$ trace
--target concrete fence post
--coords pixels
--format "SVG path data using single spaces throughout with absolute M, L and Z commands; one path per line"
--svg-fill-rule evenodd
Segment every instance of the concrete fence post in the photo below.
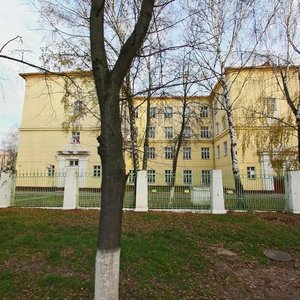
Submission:
M 138 212 L 147 212 L 148 210 L 148 194 L 147 175 L 147 170 L 142 170 L 137 172 L 136 183 L 136 204 L 135 211 Z
M 66 176 L 65 181 L 64 192 L 63 209 L 75 209 L 77 204 L 77 200 L 79 192 L 78 187 L 78 168 L 76 167 L 67 167 L 66 170 Z
M 13 177 L 11 173 L 1 172 L 0 185 L 0 208 L 6 208 L 10 206 L 11 200 L 12 189 L 13 181 Z
M 210 186 L 211 192 L 211 210 L 212 214 L 226 214 L 226 212 L 224 202 L 223 184 L 222 179 L 222 171 L 220 170 L 212 170 L 211 173 L 211 182 Z
M 287 206 L 288 210 L 296 214 L 300 214 L 300 171 L 289 171 L 287 174 L 286 194 L 287 196 Z

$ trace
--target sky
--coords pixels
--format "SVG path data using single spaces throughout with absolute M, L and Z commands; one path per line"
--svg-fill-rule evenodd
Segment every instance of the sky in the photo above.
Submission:
M 0 12 L 0 50 L 6 42 L 17 36 L 21 36 L 23 43 L 13 42 L 3 49 L 1 54 L 16 57 L 21 54 L 16 52 L 20 50 L 25 50 L 24 55 L 25 60 L 39 65 L 39 59 L 41 51 L 40 49 L 43 42 L 43 38 L 44 32 L 37 30 L 38 26 L 38 15 L 33 8 L 28 5 L 26 0 L 11 0 L 9 1 L 1 1 Z M 19 75 L 19 73 L 37 71 L 32 68 L 0 58 L 0 141 L 10 128 L 20 126 L 22 113 L 25 89 L 25 81 Z

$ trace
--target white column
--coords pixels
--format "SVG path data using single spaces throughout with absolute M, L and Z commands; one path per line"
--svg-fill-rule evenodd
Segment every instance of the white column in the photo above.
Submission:
M 76 207 L 79 190 L 78 192 L 78 167 L 66 167 L 66 176 L 65 181 L 64 194 L 63 209 L 75 209 Z
M 9 173 L 1 172 L 0 185 L 0 208 L 5 208 L 10 206 L 10 201 L 12 189 L 13 177 L 11 173 Z
M 138 212 L 144 212 L 148 211 L 148 194 L 147 175 L 147 170 L 142 170 L 137 172 L 136 183 L 136 204 L 135 211 Z
M 286 189 L 288 209 L 292 212 L 296 214 L 300 214 L 300 171 L 291 171 L 287 173 L 287 180 Z
M 212 214 L 226 214 L 226 212 L 224 204 L 223 183 L 222 182 L 222 171 L 220 170 L 212 170 L 211 173 L 211 182 L 210 186 L 211 190 L 211 210 Z

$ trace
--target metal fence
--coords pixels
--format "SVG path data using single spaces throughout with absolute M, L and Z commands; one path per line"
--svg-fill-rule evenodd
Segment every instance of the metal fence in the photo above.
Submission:
M 164 174 L 156 174 L 155 182 L 151 182 L 151 176 L 148 180 L 148 203 L 149 209 L 182 209 L 205 210 L 210 210 L 210 189 L 209 185 L 210 177 L 208 177 L 206 184 L 202 184 L 200 177 L 187 177 L 183 178 L 184 174 L 178 174 L 176 177 L 176 183 L 174 186 L 166 179 Z
M 63 207 L 64 190 L 66 174 L 65 172 L 52 173 L 39 171 L 35 172 L 31 171 L 32 172 L 19 172 L 15 175 L 12 195 L 11 206 L 22 207 Z M 83 173 L 79 172 L 78 177 L 78 190 L 77 207 L 88 208 L 100 208 L 101 200 L 101 177 L 96 176 L 92 173 Z M 123 206 L 125 208 L 134 208 L 134 182 L 126 185 Z
M 230 210 L 257 211 L 284 211 L 286 206 L 285 187 L 284 177 L 280 177 L 246 174 L 240 175 L 240 181 L 238 185 L 231 173 L 223 173 L 222 176 L 224 193 L 225 209 Z M 196 176 L 190 177 L 180 173 L 176 177 L 176 183 L 173 187 L 165 174 L 155 174 L 155 178 L 152 176 L 148 176 L 148 205 L 149 209 L 170 209 L 211 210 L 211 197 L 210 186 L 211 176 L 207 173 L 204 179 L 203 176 Z M 19 172 L 15 177 L 11 206 L 26 207 L 62 207 L 63 205 L 65 178 L 66 174 L 63 172 L 54 173 L 44 172 Z M 78 173 L 78 183 L 79 189 L 77 201 L 77 207 L 90 208 L 99 208 L 101 201 L 101 178 L 92 173 Z M 135 189 L 134 178 L 130 178 L 125 189 L 124 203 L 123 208 L 135 208 Z
M 93 173 L 79 173 L 78 177 L 79 189 L 79 193 L 77 206 L 84 208 L 100 208 L 101 204 L 101 177 L 95 177 Z M 123 204 L 123 208 L 134 208 L 134 182 L 130 183 L 127 183 L 125 187 L 125 192 Z
M 48 173 L 42 172 L 36 171 L 38 172 L 20 172 L 15 176 L 11 206 L 26 207 L 62 207 L 63 203 L 64 189 L 65 173 L 58 173 L 49 175 Z
M 285 191 L 285 177 L 276 177 L 268 175 L 241 174 L 239 180 L 235 180 L 232 174 L 222 173 L 225 203 L 225 210 L 236 210 L 259 211 L 284 211 L 286 206 Z

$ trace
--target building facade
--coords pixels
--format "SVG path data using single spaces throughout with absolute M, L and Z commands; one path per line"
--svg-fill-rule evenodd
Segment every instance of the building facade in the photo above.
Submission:
M 180 137 L 181 144 L 178 154 L 176 173 L 176 185 L 209 185 L 209 174 L 211 169 L 221 169 L 225 173 L 232 173 L 231 144 L 228 122 L 228 109 L 232 113 L 237 140 L 238 158 L 240 173 L 254 179 L 257 174 L 274 174 L 273 161 L 275 156 L 270 154 L 268 148 L 261 147 L 257 141 L 268 136 L 268 129 L 274 127 L 274 120 L 286 120 L 293 121 L 277 72 L 271 66 L 263 66 L 238 69 L 226 69 L 226 84 L 231 105 L 227 107 L 224 102 L 224 87 L 218 82 L 209 96 L 176 97 L 151 97 L 149 113 L 150 121 L 147 131 L 147 102 L 145 97 L 134 98 L 134 120 L 137 136 L 135 144 L 139 167 L 142 166 L 143 154 L 147 151 L 148 182 L 152 184 L 167 185 L 171 183 L 174 158 Z M 98 144 L 97 138 L 100 134 L 97 103 L 94 92 L 90 73 L 79 73 L 73 72 L 63 76 L 57 75 L 47 75 L 39 73 L 21 74 L 26 82 L 26 90 L 22 120 L 20 128 L 20 144 L 16 167 L 19 172 L 31 172 L 46 171 L 49 177 L 69 166 L 78 166 L 81 173 L 89 173 L 96 179 L 101 176 L 101 163 L 97 151 Z M 128 109 L 125 100 L 120 104 L 123 116 L 124 155 L 129 181 L 133 181 L 134 168 Z M 299 93 L 299 85 L 297 73 L 292 70 L 288 72 L 290 92 L 296 97 Z M 295 134 L 291 134 L 279 148 L 291 148 L 297 144 Z M 147 147 L 143 146 L 147 134 L 149 141 Z M 84 187 L 86 183 L 81 181 L 80 185 Z M 184 119 L 185 127 L 181 128 Z M 265 111 L 266 106 L 269 111 Z

